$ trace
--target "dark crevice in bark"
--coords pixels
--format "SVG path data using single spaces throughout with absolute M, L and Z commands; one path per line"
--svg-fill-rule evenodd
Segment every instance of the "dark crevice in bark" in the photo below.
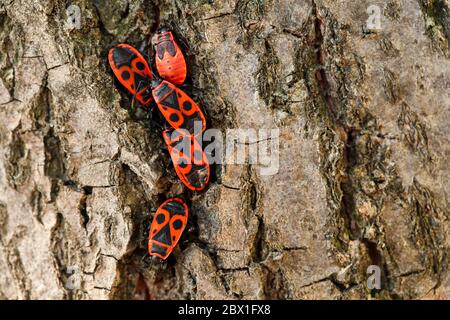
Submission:
M 401 104 L 401 111 L 397 121 L 398 126 L 401 131 L 404 138 L 407 144 L 411 151 L 419 153 L 423 160 L 423 163 L 427 164 L 427 166 L 431 166 L 433 164 L 434 160 L 429 150 L 429 146 L 427 132 L 427 127 L 422 122 L 417 114 L 412 111 L 410 107 L 404 100 Z
M 434 42 L 436 42 L 439 47 L 441 47 L 444 52 L 447 56 L 449 55 L 450 45 L 450 9 L 446 0 L 417 0 L 422 10 L 427 30 L 427 33 Z M 439 35 L 441 33 L 445 40 L 444 42 Z M 428 20 L 433 21 L 433 24 L 429 24 Z
M 20 101 L 15 98 L 16 88 L 16 64 L 23 47 L 23 31 L 20 25 L 15 24 L 9 16 L 7 11 L 0 13 L 0 48 L 3 55 L 0 60 L 0 79 L 9 93 L 10 99 L 7 103 L 1 104 L 3 105 L 15 101 Z
M 404 278 L 402 277 L 416 276 L 422 274 L 427 270 L 423 269 L 420 269 L 418 270 L 413 270 L 400 274 L 395 277 L 397 277 Z
M 155 15 L 154 21 L 151 27 L 151 33 L 154 34 L 160 26 L 161 20 L 160 22 L 161 18 L 160 8 L 158 5 L 154 5 L 153 7 L 154 11 L 154 17 Z
M 20 123 L 13 131 L 12 134 L 12 139 L 9 145 L 9 150 L 8 161 L 5 170 L 7 175 L 8 181 L 12 187 L 16 189 L 22 185 L 26 182 L 29 176 L 30 166 L 30 156 L 25 144 L 21 136 L 22 127 Z
M 21 258 L 19 250 L 17 248 L 18 243 L 25 234 L 27 230 L 27 228 L 23 226 L 19 226 L 13 233 L 10 239 L 6 243 L 6 239 L 3 239 L 3 233 L 0 233 L 0 242 L 3 248 L 3 249 L 8 267 L 19 290 L 19 297 L 22 299 L 30 299 L 31 293 L 31 285 L 30 280 L 25 271 L 22 259 Z M 6 209 L 4 205 L 1 205 L 0 208 L 0 221 L 0 225 L 1 229 L 4 229 L 8 218 Z
M 30 204 L 33 209 L 34 217 L 35 215 L 36 219 L 39 223 L 39 224 L 43 225 L 42 218 L 44 201 L 42 192 L 35 187 L 35 188 L 31 194 L 30 200 Z
M 66 289 L 66 284 L 68 279 L 66 269 L 66 254 L 64 250 L 66 248 L 67 242 L 66 244 L 64 225 L 64 218 L 62 214 L 58 212 L 56 215 L 56 221 L 51 231 L 51 238 L 50 250 L 52 254 L 54 262 L 61 288 L 64 289 L 64 298 L 69 299 L 72 297 L 72 291 Z
M 138 273 L 135 289 L 134 295 L 137 296 L 138 299 L 143 300 L 149 300 L 150 298 L 150 293 L 149 288 L 142 274 L 143 273 Z
M 206 21 L 220 18 L 231 15 L 234 13 L 232 12 L 228 13 L 224 13 L 214 16 L 207 17 L 202 19 L 202 21 Z
M 339 182 L 337 186 L 341 193 L 341 200 L 338 208 L 350 240 L 360 240 L 366 245 L 371 263 L 379 266 L 382 270 L 382 275 L 388 284 L 389 273 L 382 251 L 378 248 L 377 243 L 364 238 L 363 231 L 365 226 L 369 221 L 359 216 L 356 203 L 357 191 L 361 182 L 354 172 L 359 167 L 370 167 L 378 149 L 369 150 L 371 153 L 362 155 L 358 147 L 359 141 L 364 138 L 364 131 L 372 132 L 377 126 L 373 124 L 373 117 L 365 110 L 361 113 L 349 109 L 348 99 L 345 85 L 346 79 L 342 69 L 339 65 L 331 65 L 338 73 L 334 76 L 337 80 L 339 85 L 337 95 L 333 91 L 329 79 L 332 75 L 327 74 L 327 63 L 334 64 L 327 60 L 327 50 L 337 55 L 341 52 L 334 52 L 333 45 L 328 48 L 328 41 L 325 37 L 326 33 L 333 37 L 339 38 L 332 17 L 321 17 L 319 6 L 313 0 L 314 31 L 315 39 L 314 44 L 316 64 L 315 78 L 319 93 L 338 141 L 340 142 L 342 158 L 339 162 L 343 169 L 343 174 L 337 178 Z M 339 240 L 346 246 L 347 240 L 340 235 Z M 343 289 L 342 284 L 334 282 L 338 289 Z M 355 120 L 353 116 L 349 112 L 356 112 Z M 330 25 L 333 30 L 326 30 Z
M 271 108 L 275 105 L 279 108 L 279 103 L 275 103 L 274 99 L 277 98 L 275 94 L 278 86 L 278 79 L 277 70 L 279 63 L 277 56 L 271 44 L 270 43 L 269 39 L 264 39 L 264 54 L 260 56 L 260 61 L 259 63 L 260 67 L 257 74 L 258 86 L 258 92 L 261 97 L 269 108 Z
M 316 60 L 317 66 L 315 75 L 319 90 L 327 109 L 330 116 L 336 123 L 340 127 L 342 127 L 342 124 L 338 118 L 334 101 L 334 99 L 331 94 L 330 85 L 328 81 L 327 76 L 324 65 L 325 65 L 326 54 L 323 47 L 324 45 L 324 39 L 323 30 L 325 27 L 323 17 L 320 15 L 318 5 L 313 0 L 314 30 L 315 39 L 314 47 L 316 54 Z M 345 143 L 345 139 L 343 142 Z
M 260 29 L 261 22 L 265 14 L 266 10 L 265 8 L 266 4 L 264 1 L 258 0 L 240 0 L 236 2 L 234 10 L 234 14 L 238 17 L 240 26 L 244 32 L 243 37 L 243 44 L 245 48 L 249 48 L 253 45 L 253 41 L 257 34 Z
M 355 138 L 351 128 L 346 127 L 339 119 L 335 104 L 334 98 L 331 93 L 330 85 L 325 67 L 326 59 L 326 54 L 324 50 L 324 36 L 323 31 L 325 27 L 324 18 L 320 15 L 318 5 L 313 0 L 314 32 L 314 50 L 316 53 L 316 65 L 315 78 L 320 96 L 326 107 L 327 112 L 334 125 L 335 133 L 342 145 L 342 164 L 344 168 L 344 175 L 340 177 L 340 183 L 339 187 L 342 193 L 340 207 L 341 214 L 344 219 L 349 234 L 353 239 L 357 237 L 355 228 L 355 224 L 352 220 L 354 206 L 354 202 L 351 182 L 348 177 L 352 168 L 351 160 L 355 156 L 355 152 L 351 145 Z
M 87 200 L 87 198 L 89 194 L 85 193 L 81 198 L 79 203 L 78 208 L 80 215 L 81 215 L 82 225 L 85 230 L 87 229 L 87 225 L 89 222 L 90 218 L 88 213 L 86 204 Z
M 393 280 L 388 269 L 386 260 L 384 257 L 382 251 L 378 247 L 377 243 L 374 242 L 367 239 L 362 239 L 362 242 L 366 247 L 369 257 L 371 265 L 375 265 L 380 267 L 381 273 L 381 286 L 382 284 L 381 290 L 386 290 L 392 299 L 393 297 L 391 292 L 392 288 L 392 282 Z M 378 289 L 372 289 L 370 294 L 374 297 L 379 291 Z
M 251 232 L 254 232 L 254 236 L 251 239 L 251 259 L 252 263 L 259 263 L 265 260 L 268 251 L 265 240 L 265 235 L 266 229 L 264 219 L 260 212 L 260 208 L 263 194 L 263 190 L 261 190 L 260 184 L 254 171 L 251 164 L 247 164 L 247 169 L 244 174 L 242 187 L 241 188 L 243 196 L 243 206 L 242 208 L 245 215 L 244 220 L 246 228 Z M 251 223 L 256 217 L 257 221 L 257 225 L 256 230 L 249 230 Z
M 229 186 L 223 183 L 220 183 L 221 186 L 227 189 L 239 191 L 240 190 L 242 190 L 238 187 Z
M 114 35 L 109 32 L 105 26 L 105 25 L 102 19 L 102 15 L 100 9 L 100 5 L 97 0 L 94 2 L 93 2 L 92 6 L 94 10 L 96 15 L 97 15 L 97 19 L 98 27 L 104 39 L 112 40 L 113 37 L 114 39 Z
M 50 129 L 44 138 L 45 154 L 45 168 L 44 166 L 45 175 L 49 177 L 52 183 L 52 187 L 51 202 L 55 201 L 57 196 L 60 189 L 59 185 L 59 181 L 66 179 L 66 173 L 64 161 L 65 157 L 61 148 L 59 137 L 55 134 L 53 129 Z
M 64 162 L 64 155 L 61 147 L 61 143 L 59 137 L 55 134 L 53 129 L 50 129 L 44 138 L 45 154 L 45 168 L 44 166 L 45 175 L 53 179 L 60 180 L 64 180 L 66 176 L 66 170 Z
M 262 217 L 258 217 L 258 226 L 253 244 L 252 262 L 259 263 L 265 260 L 266 256 L 263 254 L 265 250 L 265 241 L 264 237 L 265 231 L 265 227 L 264 222 Z
M 434 289 L 438 288 L 441 285 L 442 279 L 441 275 L 447 271 L 449 258 L 448 251 L 445 247 L 445 232 L 440 225 L 436 223 L 437 219 L 444 219 L 445 214 L 448 218 L 449 213 L 438 207 L 431 192 L 417 181 L 415 178 L 414 183 L 411 190 L 413 195 L 411 202 L 413 213 L 416 217 L 415 222 L 415 235 L 420 245 L 427 250 L 423 252 L 428 269 L 432 271 L 436 277 L 436 282 Z
M 263 282 L 264 298 L 270 300 L 280 300 L 293 298 L 289 290 L 290 286 L 281 269 L 275 271 L 269 268 L 262 264 L 263 269 L 263 273 L 265 278 Z

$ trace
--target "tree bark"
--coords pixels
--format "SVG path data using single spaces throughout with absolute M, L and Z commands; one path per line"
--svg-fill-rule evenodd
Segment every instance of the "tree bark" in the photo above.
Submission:
M 0 298 L 11 299 L 351 299 L 413 299 L 424 298 L 449 299 L 449 151 L 450 21 L 448 0 L 337 1 L 333 0 L 205 0 L 115 1 L 0 0 L 0 271 Z M 106 59 L 110 46 L 125 41 L 148 53 L 148 43 L 159 24 L 170 23 L 185 40 L 192 84 L 186 89 L 200 104 L 212 126 L 225 133 L 228 128 L 279 129 L 279 173 L 263 176 L 257 164 L 213 165 L 213 178 L 207 191 L 194 194 L 186 190 L 174 174 L 158 128 L 151 120 L 158 112 L 138 105 L 114 80 Z M 164 198 L 181 194 L 190 205 L 190 227 L 166 263 L 147 255 L 147 237 L 152 214 Z M 381 271 L 381 290 L 367 288 L 367 267 L 377 264 Z M 80 29 L 71 25 L 66 10 L 72 3 L 81 9 Z M 373 3 L 381 9 L 380 30 L 367 24 Z

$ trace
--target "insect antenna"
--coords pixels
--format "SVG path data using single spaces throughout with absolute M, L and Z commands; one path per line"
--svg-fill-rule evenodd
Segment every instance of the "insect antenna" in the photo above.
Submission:
M 159 74 L 158 74 L 156 70 L 155 72 L 155 67 L 153 63 L 150 63 L 149 66 L 150 72 L 152 76 L 153 79 L 160 79 Z
M 136 97 L 137 93 L 141 91 L 142 87 L 141 89 L 142 84 L 142 81 L 139 81 L 138 86 L 137 86 L 131 102 L 131 108 L 133 111 L 134 107 L 134 103 L 136 99 L 137 101 Z

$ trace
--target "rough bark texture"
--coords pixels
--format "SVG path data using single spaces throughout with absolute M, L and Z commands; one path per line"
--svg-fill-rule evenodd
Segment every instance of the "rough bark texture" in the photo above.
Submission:
M 448 0 L 389 0 L 378 3 L 383 10 L 382 30 L 376 31 L 366 28 L 367 10 L 373 1 L 315 0 L 193 0 L 128 1 L 0 0 L 0 299 L 90 299 L 95 298 L 208 299 L 283 299 L 450 298 L 449 277 L 449 108 L 449 52 L 450 28 Z M 278 175 L 264 176 L 252 165 L 214 166 L 214 178 L 207 192 L 196 194 L 188 193 L 174 175 L 158 129 L 147 120 L 156 114 L 133 103 L 114 81 L 105 57 L 110 46 L 118 42 L 127 42 L 144 49 L 160 21 L 172 22 L 188 44 L 192 91 L 215 128 L 280 128 L 280 169 Z M 154 211 L 164 198 L 182 193 L 190 202 L 192 228 L 165 264 L 146 255 L 147 231 Z M 66 9 L 71 3 L 81 7 L 82 29 L 65 29 Z M 375 264 L 382 268 L 382 290 L 368 290 L 366 268 Z M 73 265 L 77 268 L 81 288 L 72 291 L 67 285 Z

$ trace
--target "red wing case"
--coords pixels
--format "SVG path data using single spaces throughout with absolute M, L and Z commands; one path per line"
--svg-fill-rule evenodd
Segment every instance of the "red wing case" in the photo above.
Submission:
M 168 130 L 163 131 L 163 138 L 167 145 L 176 172 L 181 181 L 190 189 L 194 191 L 202 191 L 208 184 L 210 176 L 210 167 L 208 159 L 197 140 L 193 135 L 181 135 L 178 131 Z
M 164 32 L 158 32 L 156 36 L 155 51 L 156 51 L 155 62 L 157 70 L 160 76 L 166 80 L 176 85 L 181 85 L 185 81 L 187 73 L 187 67 L 184 55 L 175 40 L 171 31 L 166 31 Z
M 194 134 L 194 123 L 197 122 L 201 125 L 201 133 L 206 129 L 206 122 L 205 117 L 199 106 L 183 91 L 168 81 L 162 80 L 155 86 L 152 92 L 156 103 L 160 111 L 171 126 L 175 129 L 183 129 L 189 131 L 190 134 Z
M 149 235 L 148 250 L 150 255 L 159 257 L 164 260 L 168 257 L 178 242 L 187 223 L 188 215 L 188 207 L 180 198 L 171 198 L 164 202 L 158 209 L 151 224 Z
M 152 74 L 148 64 L 144 58 L 139 52 L 138 50 L 127 44 L 119 44 L 111 48 L 108 55 L 108 59 L 111 67 L 115 75 L 122 85 L 131 93 L 132 93 L 141 104 L 146 105 L 152 101 L 151 86 Z

